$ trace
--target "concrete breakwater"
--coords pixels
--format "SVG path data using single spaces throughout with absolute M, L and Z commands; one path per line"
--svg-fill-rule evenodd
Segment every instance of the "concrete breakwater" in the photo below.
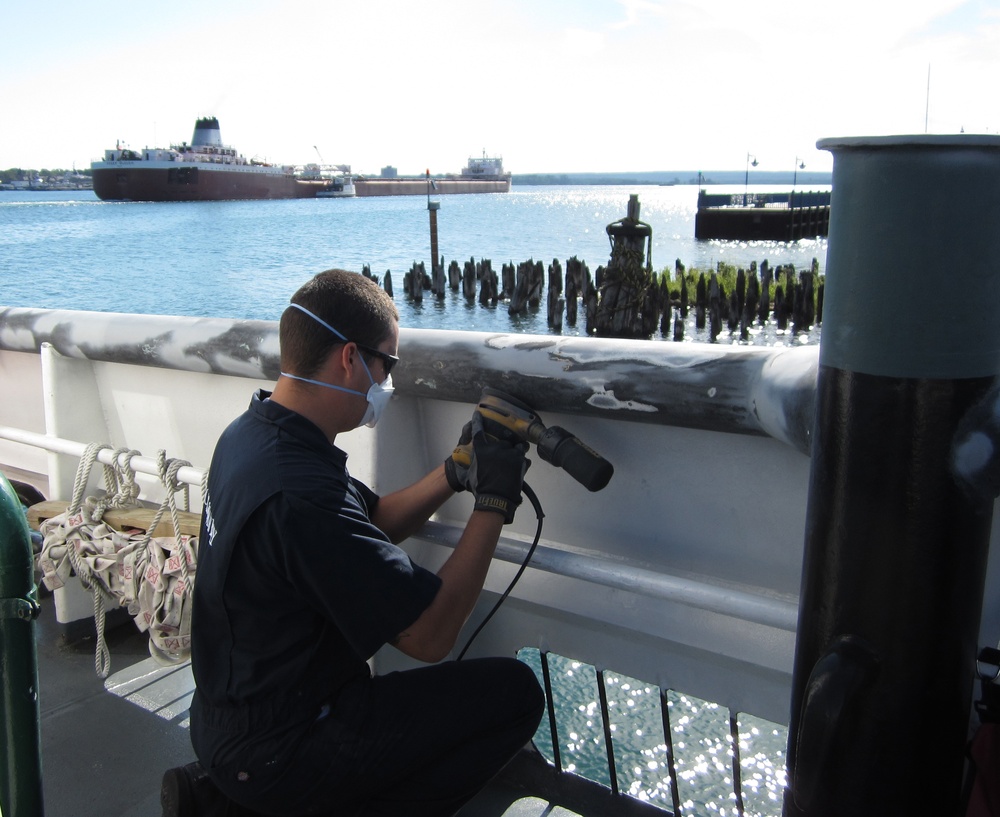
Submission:
M 355 196 L 360 197 L 414 195 L 445 194 L 465 194 L 506 193 L 510 191 L 511 181 L 509 176 L 493 179 L 474 179 L 456 176 L 443 178 L 397 177 L 388 178 L 374 177 L 354 177 Z
M 827 236 L 829 227 L 831 192 L 810 192 L 735 194 L 710 194 L 702 190 L 699 194 L 695 225 L 695 238 L 700 239 L 760 240 L 788 241 Z

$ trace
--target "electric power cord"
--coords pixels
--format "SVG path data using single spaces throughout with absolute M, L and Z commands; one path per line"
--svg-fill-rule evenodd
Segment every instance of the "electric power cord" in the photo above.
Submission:
M 503 593 L 483 620 L 476 628 L 467 641 L 455 660 L 461 661 L 472 643 L 505 601 L 525 571 L 539 542 L 544 514 L 537 495 L 525 481 L 522 486 L 522 491 L 531 503 L 536 513 L 537 525 L 534 539 L 527 552 L 524 559 L 517 572 Z

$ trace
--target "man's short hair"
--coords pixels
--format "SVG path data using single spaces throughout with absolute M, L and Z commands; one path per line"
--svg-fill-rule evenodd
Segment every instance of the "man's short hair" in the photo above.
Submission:
M 300 305 L 324 320 L 350 341 L 375 349 L 390 336 L 399 319 L 398 311 L 390 296 L 372 280 L 357 273 L 339 269 L 330 269 L 316 275 L 293 294 L 290 303 Z M 298 309 L 290 307 L 284 311 L 279 323 L 281 370 L 304 377 L 311 377 L 322 367 L 332 349 L 345 341 Z

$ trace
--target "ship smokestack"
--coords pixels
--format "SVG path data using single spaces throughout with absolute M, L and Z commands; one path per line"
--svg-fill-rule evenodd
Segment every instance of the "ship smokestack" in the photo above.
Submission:
M 192 146 L 218 147 L 222 147 L 222 144 L 218 119 L 215 117 L 208 117 L 204 118 L 199 118 L 196 122 L 192 139 Z

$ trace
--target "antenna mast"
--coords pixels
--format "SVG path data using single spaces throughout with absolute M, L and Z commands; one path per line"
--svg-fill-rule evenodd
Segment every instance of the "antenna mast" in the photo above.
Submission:
M 928 131 L 929 111 L 930 78 L 931 68 L 930 62 L 928 66 L 927 81 L 925 116 L 925 135 Z

